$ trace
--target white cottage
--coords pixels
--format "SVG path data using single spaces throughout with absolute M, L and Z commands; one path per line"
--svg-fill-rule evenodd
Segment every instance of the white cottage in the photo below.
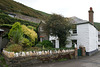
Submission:
M 75 25 L 76 23 L 76 29 L 74 30 L 69 31 L 71 32 L 71 34 L 68 40 L 70 41 L 69 45 L 66 45 L 66 47 L 71 47 L 73 43 L 77 44 L 77 48 L 79 48 L 79 46 L 83 46 L 87 49 L 86 50 L 87 55 L 91 55 L 95 53 L 97 50 L 98 52 L 98 31 L 94 25 L 93 22 L 93 13 L 94 13 L 92 9 L 93 8 L 90 8 L 89 13 L 89 21 L 87 21 L 80 19 L 76 17 L 72 17 L 71 20 L 72 18 L 72 23 L 73 21 Z

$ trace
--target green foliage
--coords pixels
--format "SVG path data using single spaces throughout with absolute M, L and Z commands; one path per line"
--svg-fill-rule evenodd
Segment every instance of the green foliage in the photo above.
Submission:
M 31 46 L 35 45 L 35 42 L 37 38 L 37 33 L 35 31 L 28 28 L 24 25 L 22 25 L 18 22 L 14 23 L 16 24 L 13 24 L 12 28 L 11 28 L 9 33 L 8 36 L 10 38 L 10 42 L 13 44 L 18 44 L 23 46 L 24 47 Z
M 35 47 L 43 48 L 42 47 L 44 46 L 42 44 L 38 43 L 38 45 L 37 43 Z
M 0 24 L 0 27 L 4 27 L 11 28 L 13 26 L 10 24 Z
M 16 19 L 16 18 L 13 18 L 5 14 L 2 13 L 0 13 L 0 21 L 2 21 L 0 23 L 2 22 L 3 24 L 11 24 L 11 25 L 14 24 L 15 22 L 20 22 L 22 24 L 26 25 L 26 26 L 33 26 L 33 27 L 37 27 L 38 25 L 37 23 L 34 23 L 34 22 L 24 21 L 24 20 Z M 8 26 L 6 25 L 6 26 Z M 0 25 L 1 25 L 1 24 Z
M 76 45 L 72 44 L 72 48 L 75 48 L 75 46 Z
M 8 36 L 10 39 L 12 43 L 20 44 L 22 40 L 23 36 L 22 30 L 21 26 L 19 22 L 17 22 L 14 24 L 13 25 L 8 35 Z
M 44 19 L 49 16 L 49 14 L 36 10 L 26 6 L 20 3 L 16 2 L 12 0 L 0 0 L 0 8 L 2 13 L 2 10 L 7 12 L 11 12 L 18 13 L 29 16 L 41 19 Z
M 46 48 L 52 47 L 53 49 L 53 43 L 52 45 L 51 41 L 45 40 L 42 42 L 39 43 L 41 44 Z
M 9 45 L 6 49 L 8 51 L 19 52 L 23 50 L 22 46 L 17 44 L 11 44 L 13 45 Z
M 66 19 L 60 15 L 55 14 L 51 15 L 51 17 L 47 20 L 45 26 L 44 24 L 44 29 L 46 32 L 46 34 L 47 32 L 49 36 L 50 34 L 55 36 L 58 36 L 60 43 L 60 47 L 65 47 L 67 38 L 69 35 L 69 31 L 71 28 L 70 24 L 71 26 L 70 22 L 66 21 Z M 51 33 L 52 33 L 53 34 L 51 34 Z
M 36 27 L 30 26 L 26 26 L 30 29 L 34 29 L 32 30 L 36 31 Z
M 26 38 L 23 38 L 23 43 L 22 41 L 23 47 L 25 47 L 30 46 L 31 42 Z
M 1 54 L 0 56 L 0 66 L 3 67 L 8 67 L 4 58 Z
M 25 36 L 29 39 L 30 39 L 31 43 L 30 46 L 31 46 L 35 45 L 35 41 L 37 41 L 37 33 L 33 30 L 30 29 L 24 25 L 22 25 L 22 30 Z
M 94 26 L 100 31 L 100 23 L 98 23 L 94 22 Z
M 24 49 L 26 50 L 24 51 L 40 51 L 42 49 L 38 47 L 28 47 Z

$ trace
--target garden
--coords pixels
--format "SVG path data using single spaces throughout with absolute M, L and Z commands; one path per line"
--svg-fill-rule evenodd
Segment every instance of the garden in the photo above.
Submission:
M 9 41 L 7 45 L 6 44 L 6 48 L 3 49 L 3 54 L 7 64 L 9 66 L 18 65 L 19 63 L 19 66 L 23 64 L 24 65 L 29 62 L 30 59 L 32 62 L 33 64 L 38 63 L 42 63 L 46 61 L 50 61 L 55 62 L 53 61 L 57 61 L 61 60 L 60 61 L 69 59 L 74 58 L 74 49 L 72 48 L 56 48 L 52 47 L 54 46 L 50 41 L 46 40 L 45 40 L 42 42 L 38 42 L 38 36 L 36 32 L 36 28 L 35 28 L 31 26 L 22 25 L 18 22 L 14 23 L 11 27 L 10 32 L 9 30 L 8 37 Z M 23 63 L 23 61 L 27 62 L 25 63 Z M 23 59 L 24 57 L 24 60 Z M 31 62 L 29 63 L 30 64 Z

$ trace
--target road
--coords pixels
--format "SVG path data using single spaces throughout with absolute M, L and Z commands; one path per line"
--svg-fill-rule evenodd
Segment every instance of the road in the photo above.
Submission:
M 92 56 L 90 56 L 82 57 L 78 59 L 74 59 L 61 62 L 49 63 L 39 64 L 32 66 L 28 66 L 31 67 L 100 67 L 100 50 L 99 52 Z

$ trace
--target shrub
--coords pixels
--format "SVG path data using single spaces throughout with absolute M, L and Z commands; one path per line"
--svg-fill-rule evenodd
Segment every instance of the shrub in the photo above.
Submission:
M 36 47 L 38 47 L 42 48 L 43 47 L 42 44 L 38 44 L 40 43 L 36 44 L 35 48 Z
M 49 48 L 54 46 L 53 45 L 51 42 L 52 41 L 44 40 L 44 41 L 40 43 L 43 45 L 45 45 L 43 46 L 47 48 L 48 46 Z
M 21 26 L 19 22 L 15 22 L 17 23 L 13 24 L 12 28 L 11 28 L 9 33 L 8 36 L 10 39 L 12 43 L 14 43 L 19 44 L 21 41 L 23 37 L 22 27 Z
M 40 51 L 42 49 L 38 47 L 29 47 L 24 50 L 29 51 Z
M 0 24 L 0 27 L 4 27 L 11 28 L 13 26 L 10 24 Z
M 26 26 L 30 29 L 34 29 L 32 30 L 36 31 L 36 27 L 30 26 Z
M 25 47 L 30 46 L 30 42 L 27 38 L 23 38 L 23 43 L 22 41 L 23 47 Z
M 23 50 L 22 46 L 21 46 L 17 44 L 11 44 L 13 45 L 9 45 L 6 49 L 8 51 L 19 52 Z
M 30 39 L 32 44 L 29 45 L 31 46 L 35 45 L 35 42 L 37 38 L 37 33 L 35 31 L 28 28 L 24 25 L 22 25 L 22 29 L 24 34 L 25 35 Z
M 75 48 L 75 46 L 76 45 L 72 44 L 72 48 Z

